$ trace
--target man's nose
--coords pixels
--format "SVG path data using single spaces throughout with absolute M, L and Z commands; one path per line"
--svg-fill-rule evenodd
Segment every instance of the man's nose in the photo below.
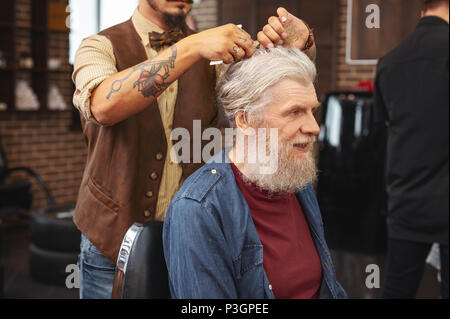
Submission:
M 301 127 L 301 130 L 303 134 L 318 136 L 320 132 L 320 128 L 313 114 L 311 113 L 310 113 L 305 120 L 305 121 Z

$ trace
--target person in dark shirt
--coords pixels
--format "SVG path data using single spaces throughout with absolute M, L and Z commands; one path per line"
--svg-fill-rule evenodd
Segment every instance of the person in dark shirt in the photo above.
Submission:
M 440 243 L 441 271 L 441 298 L 448 298 L 448 250 L 449 228 L 449 23 L 449 0 L 426 0 L 420 22 L 412 34 L 402 43 L 379 61 L 375 85 L 375 101 L 377 122 L 386 124 L 388 128 L 387 158 L 388 234 L 388 250 L 386 272 L 381 298 L 415 298 L 424 270 L 425 260 L 433 243 Z

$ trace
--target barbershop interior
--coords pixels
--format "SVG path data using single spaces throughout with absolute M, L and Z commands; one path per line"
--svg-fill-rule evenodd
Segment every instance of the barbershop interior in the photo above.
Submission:
M 95 181 L 84 182 L 84 176 L 93 143 L 89 143 L 84 131 L 87 114 L 74 105 L 74 94 L 82 89 L 73 80 L 77 51 L 84 39 L 130 19 L 141 2 L 174 4 L 172 0 L 2 0 L 0 14 L 0 299 L 80 299 L 79 261 L 81 232 L 73 219 L 82 203 L 77 203 L 85 188 L 101 193 Z M 387 271 L 390 233 L 388 219 L 391 208 L 387 175 L 389 143 L 389 124 L 376 126 L 377 74 L 380 60 L 409 37 L 417 27 L 424 11 L 424 0 L 196 0 L 178 2 L 180 7 L 193 6 L 184 20 L 190 29 L 198 33 L 230 23 L 238 25 L 256 41 L 271 15 L 277 17 L 277 9 L 283 7 L 292 15 L 305 21 L 313 34 L 316 53 L 317 78 L 314 84 L 320 107 L 314 115 L 320 130 L 314 148 L 317 176 L 313 185 L 322 217 L 324 234 L 331 256 L 337 280 L 351 299 L 381 299 Z M 439 247 L 447 246 L 446 276 L 448 297 L 448 116 L 446 127 L 438 128 L 428 123 L 432 140 L 447 141 L 444 157 L 440 162 L 446 171 L 446 195 L 429 206 L 430 220 L 435 210 L 447 209 L 446 226 L 446 243 L 429 240 L 414 295 L 405 298 L 440 299 L 443 279 Z M 153 180 L 161 178 L 157 173 L 108 171 L 108 174 Z M 433 17 L 431 25 L 443 28 L 444 19 Z M 447 64 L 442 67 L 448 85 L 448 41 L 447 37 Z M 157 196 L 157 189 L 144 194 L 148 198 Z M 152 210 L 135 213 L 151 218 Z M 145 283 L 146 278 L 137 277 L 128 281 Z M 424 205 L 408 208 L 414 211 L 429 208 Z M 409 240 L 420 242 L 424 238 L 419 234 Z M 444 111 L 448 115 L 448 86 Z M 448 37 L 448 1 L 442 1 L 447 4 L 446 31 Z M 426 184 L 425 178 L 415 180 L 415 184 Z M 427 80 L 417 79 L 425 88 Z M 144 295 L 128 294 L 140 299 Z M 162 245 L 159 237 L 154 245 Z M 419 89 L 410 87 L 411 92 Z M 383 93 L 390 91 L 380 88 Z

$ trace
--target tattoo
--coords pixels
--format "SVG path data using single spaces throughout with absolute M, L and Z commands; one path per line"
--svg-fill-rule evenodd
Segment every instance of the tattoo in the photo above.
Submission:
M 124 81 L 128 80 L 137 70 L 141 71 L 140 76 L 133 85 L 133 88 L 137 88 L 140 93 L 145 97 L 157 97 L 157 95 L 166 89 L 171 84 L 165 82 L 170 75 L 170 68 L 174 68 L 177 55 L 177 50 L 176 46 L 171 46 L 172 56 L 168 60 L 150 61 L 142 63 L 132 68 L 132 69 L 124 78 L 114 81 L 111 86 L 111 90 L 106 98 L 109 99 L 113 93 L 118 93 L 121 89 Z M 163 70 L 161 74 L 159 72 Z
M 238 39 L 239 39 L 245 43 L 248 41 L 247 39 L 242 37 L 238 37 Z

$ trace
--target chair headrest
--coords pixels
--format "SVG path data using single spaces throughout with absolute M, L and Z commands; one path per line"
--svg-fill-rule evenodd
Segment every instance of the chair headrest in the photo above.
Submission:
M 118 268 L 122 269 L 123 273 L 123 279 L 116 277 L 117 280 L 123 280 L 122 287 L 122 299 L 170 299 L 170 294 L 167 268 L 165 262 L 162 241 L 163 222 L 149 222 L 142 225 L 138 224 L 133 225 L 130 229 L 134 234 L 132 240 L 125 240 L 122 244 L 118 261 Z

